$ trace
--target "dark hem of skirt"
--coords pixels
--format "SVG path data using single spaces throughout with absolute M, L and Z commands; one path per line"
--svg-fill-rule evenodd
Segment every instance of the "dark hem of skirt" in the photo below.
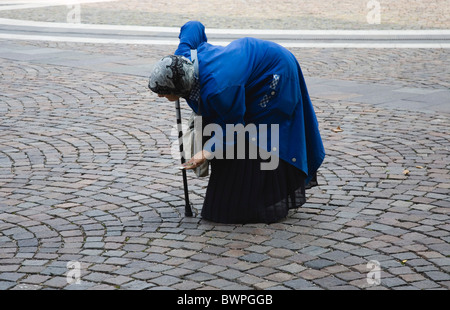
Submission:
M 305 187 L 306 189 L 310 189 L 314 187 L 319 185 L 317 179 L 317 174 L 315 173 L 312 177 L 310 181 L 310 182 L 307 183 Z
M 211 161 L 211 173 L 201 214 L 203 219 L 217 223 L 230 224 L 263 223 L 273 223 L 285 218 L 288 214 L 289 209 L 299 208 L 306 202 L 305 183 L 306 175 L 295 167 L 280 159 L 278 168 L 274 170 L 260 170 L 262 159 L 215 159 Z M 310 182 L 309 186 L 316 184 L 316 178 L 313 178 L 314 182 Z

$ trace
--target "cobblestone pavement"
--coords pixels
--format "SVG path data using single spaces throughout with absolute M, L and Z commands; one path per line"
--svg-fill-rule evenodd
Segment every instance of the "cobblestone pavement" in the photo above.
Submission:
M 387 85 L 396 85 L 410 87 L 441 89 L 450 89 L 450 54 L 449 49 L 349 49 L 333 48 L 329 49 L 313 48 L 290 48 L 302 65 L 302 69 L 307 77 L 314 77 L 354 81 Z M 82 51 L 88 54 L 96 54 L 101 53 L 108 56 L 116 56 L 147 60 L 151 64 L 174 50 L 173 46 L 155 46 L 149 47 L 145 45 L 113 45 L 105 44 L 98 48 L 99 44 L 54 42 L 27 42 L 21 43 L 20 41 L 16 43 L 25 47 L 34 46 L 40 48 L 48 48 L 62 50 Z
M 0 128 L 0 207 L 0 289 L 60 288 L 75 289 L 158 289 L 162 288 L 189 289 L 217 288 L 222 289 L 361 289 L 437 289 L 449 286 L 449 159 L 448 114 L 386 109 L 355 101 L 350 93 L 312 93 L 328 155 L 319 175 L 320 186 L 308 192 L 308 203 L 280 223 L 269 225 L 219 225 L 204 221 L 199 217 L 185 218 L 181 178 L 170 150 L 173 140 L 174 108 L 146 90 L 146 78 L 66 66 L 1 59 Z M 195 210 L 200 210 L 207 180 L 190 177 L 189 183 Z M 368 263 L 372 259 L 381 263 L 381 286 L 371 286 L 367 281 Z M 81 262 L 81 284 L 67 284 L 68 261 Z M 339 125 L 344 132 L 332 132 Z
M 450 171 L 450 148 L 448 100 L 448 50 L 292 49 L 304 70 L 328 155 L 319 173 L 320 186 L 308 191 L 308 203 L 277 224 L 226 225 L 211 223 L 198 217 L 184 218 L 184 199 L 180 172 L 170 150 L 174 140 L 175 111 L 171 104 L 147 91 L 147 77 L 118 70 L 114 63 L 131 66 L 150 63 L 173 50 L 173 46 L 142 46 L 2 41 L 0 52 L 0 252 L 0 290 L 43 289 L 322 289 L 450 289 Z M 206 191 L 207 180 L 189 175 L 190 197 L 198 214 Z M 390 106 L 395 100 L 408 99 L 405 94 L 413 96 L 412 100 L 427 100 L 420 111 L 411 104 L 401 109 Z M 81 283 L 68 284 L 69 262 L 80 262 Z M 380 263 L 380 282 L 378 286 L 369 276 L 375 274 L 374 261 Z M 439 102 L 443 109 L 439 113 L 425 107 L 429 102 Z M 380 88 L 389 91 L 389 96 L 379 92 Z M 375 94 L 369 99 L 360 93 Z M 184 104 L 183 115 L 190 113 Z
M 190 20 L 200 20 L 209 28 L 248 28 L 271 29 L 450 29 L 450 0 L 418 1 L 398 0 L 394 1 L 382 0 L 377 1 L 363 0 L 344 0 L 336 1 L 330 0 L 316 1 L 294 0 L 280 0 L 275 2 L 267 0 L 195 0 L 188 4 L 181 0 L 120 0 L 100 3 L 81 3 L 81 23 L 159 26 L 166 26 L 177 27 Z M 0 18 L 28 19 L 41 21 L 66 22 L 70 8 L 63 5 L 40 8 L 0 11 Z M 368 23 L 376 12 L 376 4 L 379 4 L 380 24 Z

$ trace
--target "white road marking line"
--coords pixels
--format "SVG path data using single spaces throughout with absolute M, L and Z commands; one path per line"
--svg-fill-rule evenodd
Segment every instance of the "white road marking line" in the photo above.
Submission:
M 117 39 L 82 37 L 66 37 L 38 35 L 6 34 L 0 34 L 0 39 L 16 40 L 35 41 L 65 42 L 82 43 L 105 44 L 118 44 L 141 45 L 179 45 L 179 40 L 155 40 L 151 39 L 147 40 Z M 418 49 L 422 48 L 431 49 L 441 49 L 450 48 L 450 43 L 323 43 L 319 42 L 315 43 L 287 42 L 279 42 L 280 45 L 293 48 L 371 48 L 378 49 L 393 48 L 397 49 L 404 48 Z M 230 41 L 210 41 L 211 44 L 224 46 L 230 43 Z
M 392 37 L 405 36 L 443 36 L 450 35 L 450 30 L 444 29 L 418 30 L 292 30 L 288 29 L 284 30 L 270 29 L 232 29 L 206 28 L 206 34 L 237 35 L 245 36 L 258 35 L 270 35 L 299 36 L 303 35 L 320 36 L 384 36 Z M 179 33 L 181 27 L 161 27 L 143 26 L 121 25 L 80 24 L 70 23 L 43 22 L 0 18 L 0 24 L 6 25 L 17 26 L 44 27 L 71 29 L 111 30 L 125 31 L 148 32 Z M 94 2 L 101 2 L 98 0 L 91 0 Z M 114 0 L 102 0 L 105 1 L 116 1 Z

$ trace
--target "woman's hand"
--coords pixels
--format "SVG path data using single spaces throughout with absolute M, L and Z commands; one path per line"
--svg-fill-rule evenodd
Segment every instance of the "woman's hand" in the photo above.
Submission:
M 204 150 L 202 150 L 196 154 L 187 162 L 183 164 L 183 167 L 187 170 L 195 169 L 196 168 L 200 166 L 206 161 L 210 154 L 210 153 Z

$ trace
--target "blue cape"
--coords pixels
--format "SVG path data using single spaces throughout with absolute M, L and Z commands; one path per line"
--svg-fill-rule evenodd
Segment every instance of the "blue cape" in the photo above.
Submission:
M 202 109 L 202 114 L 208 123 L 215 123 L 224 126 L 230 124 L 279 124 L 279 157 L 302 171 L 307 175 L 307 183 L 311 180 L 324 160 L 325 152 L 319 130 L 316 115 L 310 99 L 300 66 L 294 55 L 283 47 L 273 42 L 250 38 L 237 39 L 225 47 L 208 44 L 205 32 L 205 27 L 199 22 L 192 21 L 185 24 L 181 29 L 179 37 L 180 43 L 175 54 L 184 56 L 190 59 L 190 49 L 197 49 L 199 62 L 199 77 L 201 89 Z M 188 101 L 191 108 L 197 112 L 197 103 Z M 269 143 L 267 149 L 272 151 Z

